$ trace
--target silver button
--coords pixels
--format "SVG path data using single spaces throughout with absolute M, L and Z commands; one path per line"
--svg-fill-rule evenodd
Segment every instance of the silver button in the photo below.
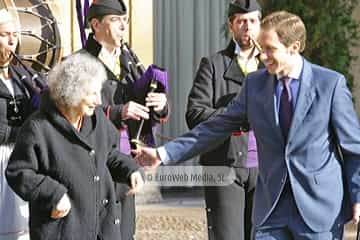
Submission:
M 238 152 L 238 155 L 239 157 L 243 156 L 243 152 L 239 151 L 241 152 Z
M 116 225 L 120 224 L 120 219 L 116 218 L 114 221 L 114 225 L 115 223 Z
M 211 208 L 207 208 L 207 212 L 211 212 Z
M 103 199 L 102 202 L 103 205 L 107 205 L 109 201 L 107 200 L 109 199 Z
M 95 155 L 95 150 L 92 149 L 89 153 L 90 158 L 91 157 Z
M 212 226 L 207 226 L 209 227 L 207 228 L 211 230 L 212 228 Z
M 94 176 L 93 178 L 94 182 L 98 182 L 100 179 L 100 177 L 98 176 Z

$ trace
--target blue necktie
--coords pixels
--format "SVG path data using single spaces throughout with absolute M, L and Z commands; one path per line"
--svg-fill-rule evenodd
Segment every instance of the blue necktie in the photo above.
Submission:
M 284 77 L 279 80 L 283 82 L 283 89 L 280 98 L 279 119 L 279 121 L 282 132 L 285 142 L 287 141 L 288 137 L 289 130 L 290 128 L 293 115 L 292 103 L 290 97 L 288 90 L 291 88 L 288 85 L 290 81 L 290 77 Z

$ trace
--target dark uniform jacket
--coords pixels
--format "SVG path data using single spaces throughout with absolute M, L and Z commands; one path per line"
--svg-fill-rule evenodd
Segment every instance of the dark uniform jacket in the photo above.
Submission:
M 232 40 L 227 48 L 218 52 L 209 58 L 202 58 L 194 80 L 193 86 L 189 94 L 186 115 L 186 120 L 189 128 L 193 128 L 198 124 L 224 111 L 229 102 L 239 93 L 243 85 L 245 77 L 243 73 L 238 65 L 235 53 L 235 44 Z M 247 158 L 248 144 L 248 133 L 242 132 L 241 136 L 233 136 L 229 138 L 222 144 L 208 153 L 203 154 L 200 158 L 200 162 L 204 165 L 223 165 L 239 167 L 244 167 Z M 240 130 L 246 131 L 249 129 L 239 129 Z M 233 134 L 238 135 L 238 133 Z
M 130 52 L 123 50 L 120 55 L 121 73 L 120 79 L 116 76 L 113 73 L 106 65 L 101 62 L 104 66 L 106 70 L 108 80 L 104 83 L 102 91 L 102 105 L 105 112 L 113 123 L 116 128 L 120 129 L 126 126 L 129 132 L 130 139 L 135 138 L 139 125 L 139 121 L 129 120 L 125 121 L 121 119 L 121 114 L 124 104 L 130 101 L 135 101 L 143 105 L 144 99 L 137 99 L 133 90 L 133 83 L 140 78 L 142 74 L 136 66 L 135 59 L 128 53 Z M 94 38 L 93 34 L 90 34 L 85 47 L 82 51 L 86 51 L 97 58 L 101 50 L 101 46 Z M 156 122 L 164 122 L 168 115 L 168 107 L 166 106 L 164 110 L 159 114 L 154 113 L 152 116 L 152 120 Z M 116 190 L 119 198 L 124 198 L 128 188 L 117 183 Z M 146 121 L 143 131 L 152 131 L 150 122 Z
M 105 83 L 102 90 L 102 98 L 103 106 L 105 111 L 109 112 L 110 119 L 114 124 L 117 128 L 121 128 L 124 124 L 132 126 L 133 122 L 139 122 L 131 120 L 123 121 L 121 118 L 121 113 L 123 105 L 130 101 L 135 101 L 139 103 L 143 104 L 144 99 L 138 99 L 135 95 L 133 88 L 133 83 L 140 78 L 142 74 L 136 66 L 135 59 L 128 53 L 130 52 L 123 50 L 120 56 L 121 70 L 121 74 L 120 79 L 114 75 L 112 71 L 104 64 L 104 66 L 106 69 L 108 79 Z M 92 34 L 88 38 L 86 45 L 84 49 L 85 50 L 97 58 L 101 50 L 101 46 L 94 38 Z M 164 110 L 161 114 L 153 114 L 153 119 L 157 122 L 161 122 L 161 120 L 167 117 L 168 113 L 168 109 L 166 106 Z M 134 135 L 134 129 L 129 129 L 131 135 Z
M 30 96 L 24 85 L 23 81 L 27 79 L 31 79 L 31 77 L 27 71 L 25 71 L 23 67 L 19 65 L 10 64 L 9 69 L 10 74 L 11 78 L 12 78 L 15 96 L 12 96 L 5 84 L 0 80 L 0 144 L 4 144 L 8 143 L 15 142 L 16 137 L 21 125 L 34 109 L 32 107 L 30 103 Z
M 25 123 L 20 133 L 8 166 L 6 172 L 6 176 L 9 184 L 20 197 L 29 202 L 30 210 L 30 236 L 32 240 L 69 240 L 90 239 L 117 240 L 121 239 L 119 226 L 120 222 L 121 204 L 116 202 L 113 180 L 129 183 L 129 177 L 138 167 L 133 160 L 118 151 L 117 143 L 118 135 L 116 130 L 106 117 L 101 108 L 97 108 L 93 116 L 89 117 L 85 116 L 81 131 L 77 132 L 69 122 L 62 117 L 50 99 L 45 94 L 40 110 L 32 115 Z M 69 196 L 72 206 L 68 216 L 57 220 L 50 218 L 51 211 L 65 193 Z

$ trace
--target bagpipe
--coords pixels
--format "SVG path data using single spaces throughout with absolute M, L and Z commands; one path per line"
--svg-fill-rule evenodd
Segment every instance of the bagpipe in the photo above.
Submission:
M 146 96 L 150 93 L 156 92 L 167 93 L 168 91 L 168 76 L 166 70 L 157 66 L 153 64 L 151 65 L 145 70 L 145 68 L 134 51 L 130 48 L 126 42 L 122 42 L 122 51 L 127 51 L 133 60 L 136 67 L 141 76 L 141 77 L 134 82 L 133 87 L 133 91 L 137 100 L 139 100 L 141 104 L 145 105 L 145 100 Z M 137 123 L 135 128 L 137 132 L 133 132 L 131 127 L 128 129 L 131 131 L 130 135 L 132 139 L 131 139 L 130 143 L 132 148 L 136 149 L 141 146 L 155 146 L 155 141 L 153 133 L 155 127 L 157 123 L 154 119 L 154 110 L 150 107 L 150 117 L 148 120 L 142 119 Z

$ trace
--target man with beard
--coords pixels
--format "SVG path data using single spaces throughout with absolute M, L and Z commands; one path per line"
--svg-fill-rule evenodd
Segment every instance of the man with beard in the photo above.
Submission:
M 188 100 L 186 115 L 186 120 L 189 128 L 193 128 L 198 124 L 224 111 L 228 104 L 242 88 L 244 79 L 248 73 L 256 70 L 263 65 L 259 62 L 259 52 L 252 40 L 258 37 L 260 26 L 261 9 L 256 0 L 236 0 L 229 3 L 228 18 L 228 26 L 232 39 L 227 47 L 211 56 L 202 58 Z M 211 151 L 201 155 L 200 162 L 204 166 L 204 174 L 208 171 L 206 166 L 227 166 L 229 172 L 235 173 L 237 179 L 229 185 L 223 186 L 204 186 L 208 228 L 208 235 L 211 240 L 223 239 L 227 240 L 250 239 L 251 227 L 251 211 L 257 173 L 257 152 L 255 138 L 253 132 L 243 133 L 239 132 L 234 133 L 219 146 Z

